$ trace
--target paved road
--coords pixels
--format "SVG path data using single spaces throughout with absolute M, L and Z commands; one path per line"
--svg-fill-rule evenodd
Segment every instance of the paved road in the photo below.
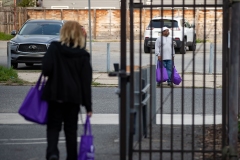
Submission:
M 10 124 L 0 124 L 0 159 L 9 160 L 13 159 L 30 160 L 40 160 L 44 159 L 46 145 L 45 132 L 45 126 L 26 124 L 17 124 L 12 117 Z M 102 114 L 108 114 L 109 121 L 105 121 L 103 125 L 93 124 L 92 127 L 95 138 L 96 154 L 96 160 L 115 159 L 119 159 L 118 136 L 119 127 L 117 124 L 113 125 L 111 117 L 112 114 L 118 114 L 118 100 L 114 87 L 108 87 L 99 88 L 93 87 L 93 109 L 96 117 Z M 7 113 L 17 113 L 18 109 L 30 86 L 0 86 L 0 116 Z M 202 97 L 203 89 L 195 89 L 195 114 L 202 114 Z M 184 89 L 184 94 L 185 114 L 190 114 L 192 106 L 192 99 L 191 97 L 192 93 L 191 89 Z M 174 90 L 174 114 L 181 113 L 181 101 L 182 93 L 180 88 Z M 213 95 L 213 89 L 206 89 L 206 100 L 205 105 L 207 114 L 212 114 L 213 102 L 212 103 Z M 171 101 L 171 97 L 168 97 L 171 89 L 167 88 L 163 90 L 164 108 L 164 114 L 170 113 Z M 216 89 L 216 107 L 217 114 L 221 114 L 221 89 Z M 61 154 L 61 160 L 66 156 L 65 151 L 64 135 L 61 132 L 59 147 Z M 79 125 L 79 135 L 81 135 L 82 129 L 82 125 Z M 157 97 L 160 97 L 160 89 L 157 89 Z M 157 107 L 161 102 L 157 99 Z
M 195 62 L 195 72 L 199 73 L 203 73 L 205 68 L 205 73 L 208 73 L 209 69 L 209 60 L 210 54 L 209 56 L 210 45 L 208 42 L 205 46 L 205 48 L 203 44 L 197 44 L 197 50 L 194 55 L 193 52 L 187 51 L 187 53 L 183 55 L 179 54 L 176 54 L 175 59 L 175 65 L 179 72 L 182 72 L 182 68 L 186 72 L 193 72 L 193 65 Z M 92 42 L 92 64 L 94 72 L 107 72 L 107 42 Z M 110 70 L 114 70 L 113 63 L 120 63 L 120 42 L 110 42 Z M 222 72 L 222 48 L 221 44 L 217 44 L 216 51 L 216 73 L 221 74 Z M 7 55 L 6 42 L 0 40 L 0 65 L 7 66 Z M 135 41 L 134 50 L 134 56 L 135 66 L 140 64 L 139 60 L 140 54 L 140 43 Z M 150 64 L 150 60 L 152 57 L 152 63 L 154 63 L 156 58 L 154 55 L 142 53 L 142 66 L 146 66 L 146 65 Z M 19 67 L 20 70 L 26 70 L 30 69 L 31 70 L 41 68 L 38 66 L 30 67 L 26 67 L 25 64 L 20 64 Z M 128 42 L 127 57 L 127 65 L 131 64 L 130 63 L 129 48 L 129 44 Z M 204 47 L 206 52 L 204 53 Z M 86 45 L 89 47 L 89 44 Z M 193 58 L 195 61 L 194 63 Z M 143 53 L 143 47 L 142 50 Z M 213 70 L 214 72 L 214 67 Z

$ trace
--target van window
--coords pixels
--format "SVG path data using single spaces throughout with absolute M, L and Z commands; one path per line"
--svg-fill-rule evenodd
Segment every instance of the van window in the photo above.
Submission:
M 153 19 L 155 20 L 151 20 L 149 26 L 149 27 L 158 28 L 166 27 L 171 28 L 178 28 L 178 22 L 176 20 L 162 19 Z

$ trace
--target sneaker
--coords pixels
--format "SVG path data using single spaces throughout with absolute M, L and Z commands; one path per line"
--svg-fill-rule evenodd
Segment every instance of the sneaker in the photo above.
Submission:
M 51 155 L 48 160 L 58 160 L 58 156 L 56 155 Z
M 170 82 L 169 84 L 168 82 L 168 86 L 172 87 L 173 85 L 174 84 Z

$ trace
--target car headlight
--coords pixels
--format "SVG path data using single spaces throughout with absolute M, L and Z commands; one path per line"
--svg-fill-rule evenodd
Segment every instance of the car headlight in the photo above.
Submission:
M 50 44 L 46 44 L 47 50 L 49 48 Z
M 10 45 L 14 46 L 12 45 L 17 45 L 19 44 L 13 41 L 10 41 Z

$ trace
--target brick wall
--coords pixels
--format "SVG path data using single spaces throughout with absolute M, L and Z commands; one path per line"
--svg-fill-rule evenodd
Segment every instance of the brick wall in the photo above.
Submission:
M 19 29 L 22 25 L 27 19 L 54 19 L 75 20 L 81 23 L 85 27 L 88 33 L 88 27 L 89 21 L 88 14 L 88 10 L 82 9 L 64 9 L 66 10 L 57 9 L 53 10 L 49 9 L 29 8 L 25 9 L 21 8 L 17 8 L 14 17 L 14 8 L 7 8 L 9 9 L 0 8 L 0 32 L 4 32 L 9 33 L 15 28 Z M 205 36 L 207 41 L 214 41 L 215 35 L 218 42 L 222 40 L 222 10 L 218 10 L 216 13 L 214 10 L 207 10 L 205 13 L 201 10 L 185 10 L 184 14 L 185 18 L 191 23 L 193 23 L 195 17 L 195 23 L 197 35 L 197 39 L 203 40 Z M 120 40 L 120 10 L 118 9 L 106 10 L 108 9 L 92 9 L 91 12 L 91 17 L 92 35 L 93 39 L 105 39 Z M 148 24 L 151 18 L 151 11 L 145 8 L 142 12 L 142 17 L 140 17 L 140 10 L 134 10 L 134 39 L 139 40 L 141 33 L 143 36 L 144 30 Z M 152 12 L 152 17 L 161 16 L 162 11 L 164 16 L 172 16 L 172 14 L 175 16 L 182 16 L 184 11 L 176 10 L 172 13 L 172 10 L 162 10 L 153 9 Z M 215 32 L 215 28 L 214 23 L 216 20 L 216 35 Z M 128 32 L 130 27 L 127 27 Z M 128 14 L 127 15 L 127 19 L 129 19 Z M 129 33 L 127 33 L 127 34 L 129 38 Z M 140 23 L 140 18 L 141 20 L 141 26 Z M 126 24 L 129 26 L 129 23 Z

